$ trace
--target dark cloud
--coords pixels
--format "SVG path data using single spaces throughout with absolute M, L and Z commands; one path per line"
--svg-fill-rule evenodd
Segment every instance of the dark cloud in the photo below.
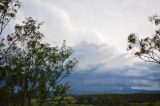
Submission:
M 69 78 L 67 78 L 67 81 L 69 81 L 71 85 L 71 90 L 69 91 L 79 93 L 77 92 L 82 92 L 84 93 L 89 91 L 92 92 L 102 92 L 100 93 L 107 92 L 119 92 L 117 91 L 131 92 L 134 90 L 160 90 L 160 69 L 159 65 L 157 65 L 150 63 L 145 63 L 140 61 L 136 61 L 131 57 L 127 56 L 127 54 L 120 54 L 113 48 L 107 45 L 102 45 L 92 44 L 84 42 L 83 42 L 78 45 L 74 47 L 75 51 L 74 55 L 79 58 L 79 65 L 73 72 Z M 108 66 L 111 64 L 113 66 Z

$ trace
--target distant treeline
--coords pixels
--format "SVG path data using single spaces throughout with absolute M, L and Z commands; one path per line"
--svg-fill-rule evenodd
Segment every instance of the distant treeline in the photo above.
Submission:
M 110 106 L 110 104 L 112 104 L 111 106 L 113 105 L 114 106 L 118 106 L 116 105 L 122 104 L 124 106 L 129 106 L 130 103 L 154 103 L 158 101 L 160 101 L 160 93 L 158 94 L 154 93 L 156 94 L 105 94 L 89 95 L 84 95 L 74 96 L 74 97 L 76 100 L 78 104 L 90 104 L 95 105 L 108 104 Z

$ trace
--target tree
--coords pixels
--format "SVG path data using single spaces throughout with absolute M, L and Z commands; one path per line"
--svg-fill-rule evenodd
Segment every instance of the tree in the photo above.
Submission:
M 18 1 L 20 0 L 0 0 L 0 35 L 2 35 L 2 33 L 5 28 L 12 19 L 15 18 L 18 8 L 19 9 L 21 5 L 22 4 Z
M 38 101 L 39 105 L 43 104 L 47 98 L 58 95 L 58 96 L 61 95 L 65 94 L 69 86 L 66 84 L 61 83 L 61 81 L 64 77 L 68 76 L 77 63 L 77 60 L 74 58 L 70 58 L 72 53 L 72 52 L 71 48 L 67 47 L 65 41 L 63 43 L 61 47 L 61 48 L 56 47 L 52 47 L 48 44 L 46 43 L 42 43 L 41 40 L 44 35 L 38 31 L 41 25 L 41 23 L 37 24 L 35 20 L 33 18 L 29 17 L 26 21 L 24 21 L 22 25 L 16 25 L 15 28 L 15 32 L 11 34 L 9 34 L 5 40 L 6 41 L 0 42 L 2 43 L 1 47 L 2 55 L 0 61 L 0 80 L 1 84 L 0 89 L 5 90 L 7 93 L 9 98 L 8 100 L 10 104 L 28 106 L 30 106 L 33 99 L 35 99 Z
M 6 30 L 6 27 L 13 18 L 15 18 L 16 15 L 19 8 L 20 8 L 21 4 L 22 3 L 18 0 L 0 0 L 0 60 L 5 53 L 3 48 L 4 44 L 3 41 L 4 41 L 6 36 L 3 36 L 2 34 L 4 30 L 5 28 Z M 8 43 L 8 50 L 6 48 L 6 52 L 9 50 L 9 46 L 10 47 L 14 44 L 10 44 L 10 46 Z M 11 36 L 8 36 L 8 39 L 10 39 L 9 37 Z
M 60 83 L 64 78 L 68 76 L 77 63 L 77 61 L 75 58 L 71 58 L 72 53 L 72 49 L 66 46 L 66 42 L 64 41 L 61 47 L 53 47 L 48 44 L 41 41 L 44 36 L 39 30 L 42 23 L 37 23 L 34 19 L 30 17 L 23 21 L 22 25 L 15 25 L 15 32 L 7 35 L 2 36 L 4 30 L 10 21 L 14 18 L 21 3 L 17 0 L 1 0 L 0 3 L 0 61 L 0 105 L 13 105 L 17 106 L 18 105 L 29 106 L 32 104 L 33 100 L 37 101 L 38 105 L 43 105 L 45 100 L 53 96 L 61 96 L 65 94 L 69 86 L 67 83 Z
M 134 52 L 134 55 L 147 62 L 151 62 L 155 63 L 160 64 L 160 29 L 157 29 L 152 37 L 146 37 L 143 39 L 139 39 L 138 35 L 137 35 L 133 33 L 131 33 L 128 37 L 128 50 L 134 50 L 132 49 L 136 48 L 136 52 Z M 159 26 L 160 22 L 160 17 L 156 16 L 153 16 L 149 18 L 150 22 L 155 22 L 153 23 L 157 26 Z
M 2 35 L 2 33 L 10 21 L 15 18 L 18 8 L 19 9 L 21 5 L 22 4 L 18 1 L 20 0 L 0 0 L 0 65 L 4 65 L 3 63 L 4 59 L 2 62 L 2 55 L 3 51 L 2 47 L 5 45 L 3 45 L 4 37 L 6 37 Z M 0 67 L 0 70 L 0 105 L 4 106 L 8 104 L 5 104 L 9 102 L 9 93 L 4 87 L 2 90 L 2 85 L 4 84 L 2 80 L 1 79 L 4 79 L 2 78 L 3 74 L 2 76 L 3 69 L 2 71 Z

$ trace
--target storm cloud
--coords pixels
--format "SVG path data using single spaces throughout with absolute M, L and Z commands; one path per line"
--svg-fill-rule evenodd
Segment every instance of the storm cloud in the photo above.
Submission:
M 155 90 L 160 90 L 160 68 L 157 64 L 146 63 L 134 57 L 133 54 L 126 52 L 127 42 L 127 36 L 132 32 L 137 32 L 143 37 L 151 35 L 155 29 L 152 23 L 148 23 L 148 17 L 159 13 L 160 9 L 159 5 L 160 1 L 158 0 L 153 1 L 153 0 L 111 0 L 99 0 L 101 1 L 93 0 L 22 0 L 22 6 L 18 13 L 14 23 L 21 23 L 25 18 L 30 16 L 34 18 L 39 22 L 43 21 L 44 23 L 40 31 L 46 36 L 44 41 L 49 43 L 52 45 L 60 45 L 64 39 L 66 40 L 68 45 L 72 47 L 74 51 L 73 56 L 79 60 L 79 64 L 70 76 L 64 81 L 69 81 L 71 86 L 70 91 L 76 91 L 74 92 L 82 91 L 86 92 L 90 90 L 90 91 L 95 92 L 101 92 L 113 90 L 130 90 L 134 89 Z

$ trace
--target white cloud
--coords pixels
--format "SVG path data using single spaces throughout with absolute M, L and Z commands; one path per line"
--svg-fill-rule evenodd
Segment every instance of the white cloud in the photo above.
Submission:
M 151 34 L 154 30 L 153 25 L 149 23 L 147 17 L 158 13 L 160 11 L 159 4 L 159 0 L 151 1 L 153 0 L 144 1 L 146 0 L 137 1 L 139 0 L 119 0 L 121 1 L 113 0 L 103 0 L 99 1 L 95 0 L 80 0 L 82 1 L 74 0 L 36 0 L 22 0 L 23 5 L 22 5 L 20 18 L 18 18 L 18 21 L 22 19 L 21 16 L 25 17 L 32 16 L 41 21 L 45 22 L 42 29 L 46 36 L 46 40 L 52 43 L 58 43 L 65 39 L 70 44 L 76 44 L 82 41 L 93 42 L 105 42 L 115 47 L 119 52 L 124 53 L 126 50 L 127 41 L 127 37 L 129 33 L 134 32 L 138 33 L 142 36 L 147 36 Z
M 159 5 L 160 1 L 159 0 L 155 0 L 154 2 L 151 0 L 146 0 L 148 1 L 143 0 L 139 1 L 140 0 L 99 0 L 101 1 L 93 0 L 80 0 L 82 1 L 76 0 L 52 0 L 54 1 L 47 0 L 51 3 L 53 3 L 64 9 L 68 13 L 70 18 L 75 26 L 79 28 L 86 29 L 94 29 L 101 33 L 103 40 L 109 44 L 114 46 L 117 50 L 124 53 L 125 49 L 126 51 L 127 36 L 132 32 L 138 33 L 142 36 L 147 36 L 151 34 L 154 30 L 154 29 L 153 25 L 149 23 L 148 18 L 148 16 L 155 15 L 153 14 L 158 14 L 160 10 Z
M 45 35 L 46 37 L 46 41 L 52 44 L 56 43 L 57 44 L 61 43 L 64 40 L 66 40 L 68 44 L 74 45 L 79 42 L 83 41 L 96 42 L 100 42 L 100 36 L 101 36 L 96 30 L 90 29 L 83 29 L 75 27 L 75 26 L 70 19 L 69 15 L 68 14 L 64 9 L 57 6 L 53 3 L 46 2 L 41 0 L 26 0 L 28 1 L 23 0 L 22 3 L 22 7 L 17 17 L 17 21 L 19 22 L 26 17 L 30 17 L 30 16 L 38 20 L 39 21 L 44 21 L 44 25 L 42 27 L 42 31 Z M 29 6 L 30 8 L 27 7 Z
M 145 66 L 145 65 L 139 69 L 136 68 L 140 66 L 134 65 L 137 64 L 137 58 L 136 60 L 135 57 L 132 56 L 127 54 L 127 53 L 120 54 L 115 48 L 109 45 L 104 43 L 98 44 L 92 43 L 82 42 L 73 47 L 74 51 L 74 57 L 77 57 L 79 61 L 78 67 L 81 71 L 83 70 L 85 71 L 89 69 L 94 67 L 98 67 L 99 68 L 95 70 L 98 74 L 102 73 L 106 73 L 108 71 L 113 71 L 113 68 L 115 73 L 124 73 L 130 75 L 130 74 L 133 75 L 132 73 L 134 73 L 135 71 L 130 71 L 132 70 L 136 70 L 137 73 L 135 74 L 140 73 L 137 71 L 139 70 L 143 70 L 144 71 L 146 67 Z M 120 70 L 125 71 L 125 72 L 121 72 Z M 139 60 L 138 63 L 142 64 L 141 63 Z M 126 68 L 129 69 L 126 71 L 126 69 Z

